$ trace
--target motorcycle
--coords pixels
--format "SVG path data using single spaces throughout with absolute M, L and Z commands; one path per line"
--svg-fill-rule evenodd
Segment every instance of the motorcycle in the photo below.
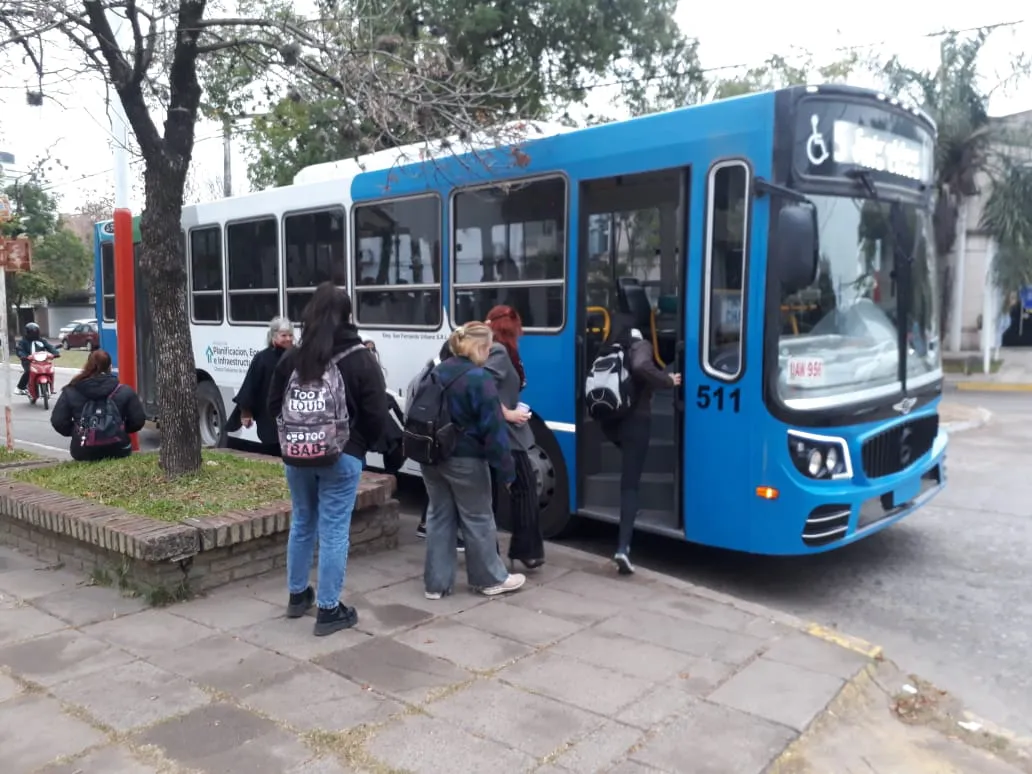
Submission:
M 42 399 L 44 408 L 48 410 L 50 398 L 54 393 L 54 368 L 53 363 L 54 355 L 45 351 L 32 353 L 29 357 L 29 378 L 27 388 L 30 403 L 35 405 L 38 399 Z

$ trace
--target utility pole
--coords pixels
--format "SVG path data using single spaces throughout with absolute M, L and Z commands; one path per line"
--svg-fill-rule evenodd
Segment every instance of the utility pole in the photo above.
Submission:
M 224 195 L 227 199 L 232 196 L 232 119 L 224 116 L 223 123 L 224 173 L 223 171 L 224 185 Z

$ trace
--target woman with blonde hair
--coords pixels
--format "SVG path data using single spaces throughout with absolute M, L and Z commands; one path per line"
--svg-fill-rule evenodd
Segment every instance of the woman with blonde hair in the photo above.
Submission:
M 483 368 L 488 357 L 493 338 L 490 327 L 480 322 L 470 322 L 456 329 L 448 340 L 452 356 L 435 367 L 429 378 L 444 386 L 444 394 L 451 422 L 458 430 L 456 445 L 451 455 L 436 465 L 420 465 L 429 498 L 427 525 L 427 547 L 424 576 L 425 594 L 428 599 L 438 599 L 452 592 L 456 567 L 456 542 L 460 529 L 465 543 L 466 567 L 469 584 L 481 593 L 490 596 L 517 591 L 525 582 L 524 575 L 508 573 L 497 551 L 497 536 L 492 505 L 492 467 L 501 485 L 508 486 L 515 480 L 515 473 L 507 424 L 503 417 L 494 377 Z

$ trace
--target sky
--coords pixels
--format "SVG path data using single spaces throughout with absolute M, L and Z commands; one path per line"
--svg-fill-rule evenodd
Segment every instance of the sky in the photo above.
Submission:
M 683 0 L 676 17 L 685 33 L 699 39 L 702 65 L 720 75 L 733 76 L 733 65 L 755 66 L 774 53 L 789 55 L 793 49 L 809 51 L 818 64 L 838 60 L 852 50 L 860 54 L 900 55 L 908 65 L 920 70 L 936 66 L 939 39 L 929 35 L 944 29 L 964 30 L 992 24 L 1013 23 L 994 32 L 979 61 L 986 84 L 997 84 L 1018 52 L 1032 51 L 1032 12 L 1027 23 L 1011 0 L 988 0 L 948 7 L 891 0 L 827 3 L 789 13 L 785 4 L 761 0 L 742 0 L 734 6 L 734 19 L 749 21 L 747 27 L 729 22 L 728 17 L 698 11 L 699 4 Z M 111 122 L 106 112 L 104 86 L 79 79 L 52 90 L 62 105 L 46 99 L 43 107 L 26 106 L 24 92 L 32 84 L 30 68 L 16 66 L 0 86 L 0 150 L 14 154 L 17 162 L 6 170 L 9 181 L 41 155 L 60 161 L 49 174 L 52 192 L 58 196 L 62 212 L 73 212 L 92 195 L 113 193 Z M 224 158 L 221 126 L 202 121 L 197 128 L 192 177 L 203 198 L 213 198 L 210 191 L 222 176 Z M 996 116 L 1032 109 L 1032 80 L 1009 91 L 995 93 L 989 109 Z M 248 192 L 245 125 L 233 139 L 232 174 L 234 195 Z M 142 164 L 134 163 L 131 169 L 135 184 L 131 205 L 137 211 L 142 207 Z M 608 96 L 596 93 L 588 111 L 604 109 Z M 877 86 L 873 79 L 852 81 L 859 86 Z

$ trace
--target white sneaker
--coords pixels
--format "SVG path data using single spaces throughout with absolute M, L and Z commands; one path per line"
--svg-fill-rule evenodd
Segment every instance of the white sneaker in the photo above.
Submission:
M 624 575 L 632 574 L 636 571 L 632 563 L 631 563 L 627 554 L 622 552 L 619 552 L 614 555 L 613 560 L 617 566 L 619 574 Z
M 509 574 L 505 581 L 497 585 L 480 589 L 480 593 L 487 596 L 493 596 L 516 591 L 522 587 L 526 581 L 526 577 L 522 574 L 514 573 L 516 574 Z
M 437 592 L 425 591 L 424 595 L 427 600 L 440 600 L 443 596 L 443 592 Z

